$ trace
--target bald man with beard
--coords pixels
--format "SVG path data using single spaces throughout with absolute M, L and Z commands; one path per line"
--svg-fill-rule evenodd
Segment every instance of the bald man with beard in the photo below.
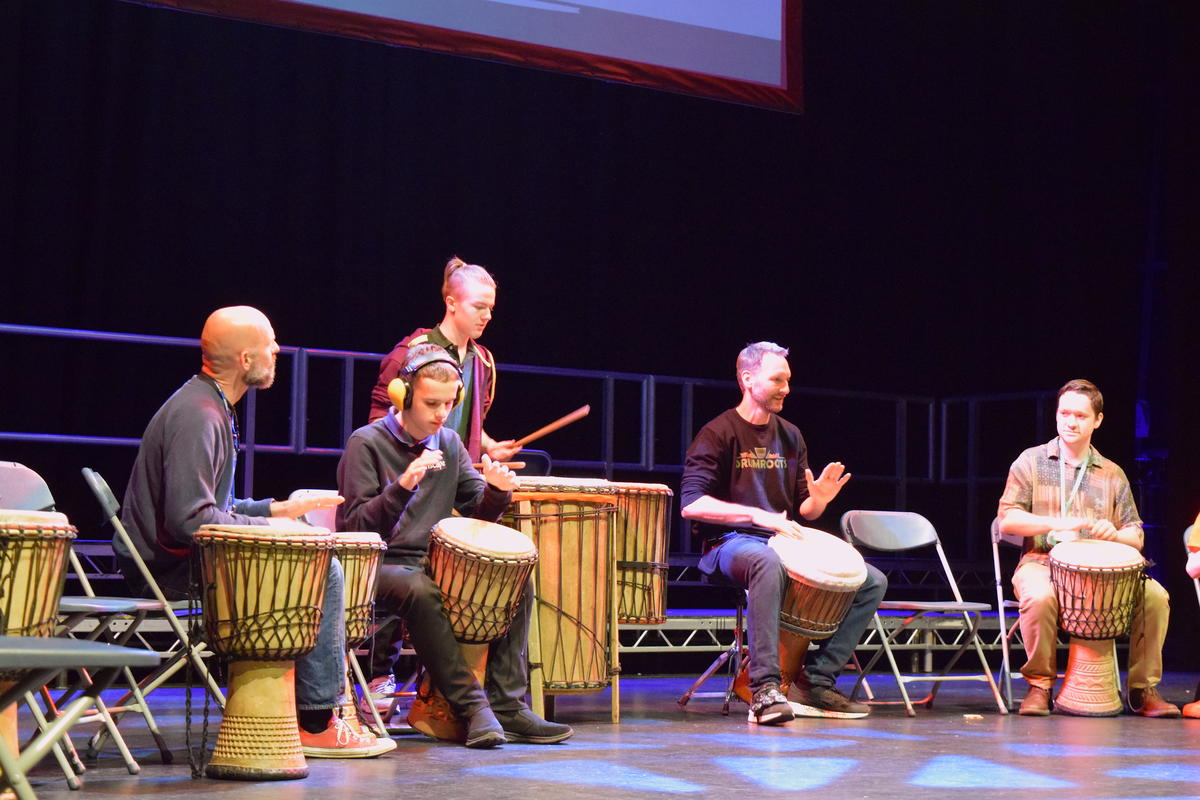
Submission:
M 156 412 L 144 432 L 125 495 L 121 519 L 134 544 L 169 600 L 187 599 L 189 592 L 189 557 L 194 536 L 202 525 L 296 525 L 294 519 L 313 509 L 342 503 L 341 497 L 315 497 L 285 501 L 236 499 L 233 492 L 239 434 L 234 407 L 250 388 L 267 389 L 273 384 L 278 346 L 270 321 L 261 311 L 245 305 L 218 309 L 208 317 L 201 335 L 201 371 L 182 385 Z M 394 741 L 357 733 L 333 713 L 344 685 L 345 653 L 342 570 L 335 558 L 331 564 L 322 619 L 314 651 L 296 660 L 296 701 L 301 741 L 306 757 L 369 757 L 394 749 Z M 139 570 L 120 540 L 113 540 L 120 570 L 137 593 L 148 594 Z

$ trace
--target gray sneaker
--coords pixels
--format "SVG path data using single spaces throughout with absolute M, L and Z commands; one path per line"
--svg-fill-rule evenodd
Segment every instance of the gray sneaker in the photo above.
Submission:
M 819 686 L 795 681 L 788 689 L 787 698 L 796 716 L 853 719 L 866 717 L 869 713 L 869 707 L 864 703 L 852 701 L 844 695 L 835 687 Z
M 497 712 L 496 717 L 503 729 L 506 740 L 511 743 L 551 744 L 560 742 L 573 735 L 573 729 L 566 725 L 542 719 L 528 709 L 521 709 L 514 712 Z

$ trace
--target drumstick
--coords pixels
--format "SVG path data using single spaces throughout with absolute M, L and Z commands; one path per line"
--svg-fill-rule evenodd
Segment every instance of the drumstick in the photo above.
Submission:
M 496 464 L 501 464 L 510 468 L 510 469 L 517 470 L 525 468 L 526 462 L 517 461 L 505 462 L 496 461 L 491 463 Z M 484 463 L 476 463 L 472 465 L 474 469 L 479 470 L 484 469 Z
M 552 432 L 557 430 L 582 418 L 590 412 L 590 405 L 585 405 L 526 436 L 516 441 L 515 445 L 522 446 Z

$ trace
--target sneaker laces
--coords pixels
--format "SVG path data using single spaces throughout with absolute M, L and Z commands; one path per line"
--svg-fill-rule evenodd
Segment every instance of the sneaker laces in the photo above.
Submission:
M 751 707 L 751 711 L 757 714 L 764 709 L 772 705 L 779 703 L 788 703 L 786 697 L 774 686 L 770 686 L 762 689 L 755 693 Z
M 342 747 L 348 746 L 355 735 L 353 730 L 347 721 L 339 716 L 334 718 L 334 722 L 333 726 L 336 730 L 336 742 L 337 746 Z
M 368 689 L 371 695 L 371 699 L 382 699 L 396 693 L 396 685 L 394 676 L 382 676 L 371 680 L 368 684 Z

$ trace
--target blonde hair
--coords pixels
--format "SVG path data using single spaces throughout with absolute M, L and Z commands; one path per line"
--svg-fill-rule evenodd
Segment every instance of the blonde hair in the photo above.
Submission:
M 457 256 L 453 256 L 446 263 L 442 288 L 442 298 L 453 295 L 462 287 L 465 281 L 474 280 L 496 288 L 497 283 L 493 275 L 480 265 L 466 263 Z

